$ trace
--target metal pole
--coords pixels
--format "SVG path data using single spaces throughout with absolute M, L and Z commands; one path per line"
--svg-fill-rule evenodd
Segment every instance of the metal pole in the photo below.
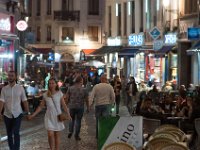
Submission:
M 198 68 L 198 85 L 200 82 L 200 61 L 199 63 L 200 59 L 200 52 L 197 52 L 197 56 Z
M 198 11 L 197 9 L 198 13 L 198 25 L 200 25 L 200 0 L 197 1 Z
M 180 9 L 179 7 L 180 5 L 180 0 L 178 0 L 177 5 L 177 28 L 178 36 L 179 36 L 180 32 L 180 19 L 179 21 L 180 17 L 180 11 L 179 13 Z M 178 37 L 178 38 L 179 38 L 179 37 Z

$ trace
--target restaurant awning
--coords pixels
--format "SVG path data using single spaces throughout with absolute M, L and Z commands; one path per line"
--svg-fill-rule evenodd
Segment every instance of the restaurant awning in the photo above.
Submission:
M 124 48 L 118 52 L 118 56 L 120 57 L 127 56 L 135 56 L 133 55 L 139 51 L 139 48 L 135 47 L 127 47 L 125 48 Z
M 33 51 L 38 54 L 47 54 L 54 51 L 52 49 L 52 44 L 28 44 L 28 46 L 27 47 Z
M 82 49 L 82 51 L 83 51 L 85 55 L 90 55 L 97 49 Z
M 97 55 L 103 55 L 107 53 L 119 52 L 122 48 L 122 46 L 102 46 L 102 47 L 98 49 L 92 53 L 90 54 Z
M 31 54 L 36 54 L 36 52 L 30 49 L 22 47 L 23 46 L 19 46 L 20 49 L 24 51 L 25 54 L 28 54 L 33 55 Z
M 28 44 L 28 47 L 35 48 L 46 48 L 44 49 L 50 48 L 48 49 L 52 48 L 53 45 L 51 44 Z
M 173 45 L 165 45 L 159 50 L 155 51 L 155 54 L 158 55 L 164 55 L 168 53 L 169 52 L 174 49 L 175 46 Z

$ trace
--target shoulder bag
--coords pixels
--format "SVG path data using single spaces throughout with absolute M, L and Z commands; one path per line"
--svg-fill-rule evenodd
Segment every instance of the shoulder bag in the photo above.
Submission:
M 57 115 L 57 118 L 60 123 L 61 122 L 62 122 L 68 119 L 68 117 L 66 113 L 60 112 L 62 113 Z M 57 108 L 54 101 L 53 97 L 51 97 L 52 100 L 55 108 L 57 112 L 58 113 Z

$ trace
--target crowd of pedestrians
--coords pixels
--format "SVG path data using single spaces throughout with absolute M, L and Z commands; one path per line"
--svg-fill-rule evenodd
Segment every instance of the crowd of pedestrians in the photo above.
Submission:
M 137 83 L 134 77 L 131 76 L 128 80 L 124 75 L 120 78 L 117 74 L 113 79 L 108 80 L 106 74 L 99 75 L 95 72 L 93 77 L 84 72 L 76 71 L 67 72 L 62 80 L 57 81 L 49 75 L 47 85 L 42 85 L 48 89 L 42 94 L 42 99 L 39 105 L 31 115 L 30 113 L 25 92 L 35 92 L 32 87 L 26 88 L 26 90 L 16 83 L 16 76 L 14 71 L 10 71 L 8 74 L 8 85 L 4 87 L 1 92 L 0 105 L 0 111 L 4 110 L 3 116 L 8 136 L 8 143 L 10 150 L 19 150 L 20 146 L 20 138 L 19 134 L 22 115 L 23 111 L 27 113 L 27 119 L 31 120 L 44 108 L 46 108 L 46 113 L 44 118 L 44 122 L 48 135 L 49 146 L 51 150 L 59 150 L 60 140 L 60 133 L 65 127 L 64 122 L 60 122 L 56 117 L 63 112 L 67 114 L 69 126 L 68 138 L 74 137 L 76 141 L 80 141 L 81 123 L 85 110 L 88 114 L 91 108 L 95 107 L 96 127 L 96 138 L 98 138 L 98 121 L 100 117 L 111 116 L 111 108 L 116 107 L 116 116 L 119 116 L 119 112 L 121 105 L 125 105 L 130 113 L 130 116 L 135 115 L 140 115 L 149 118 L 160 119 L 162 123 L 171 123 L 176 125 L 178 123 L 167 119 L 167 117 L 172 116 L 183 117 L 187 118 L 187 122 L 182 122 L 181 128 L 185 131 L 190 130 L 194 130 L 194 124 L 193 126 L 194 119 L 200 117 L 200 89 L 198 86 L 194 87 L 191 83 L 187 90 L 184 85 L 181 85 L 179 89 L 175 91 L 168 81 L 163 87 L 159 88 L 153 83 L 151 87 L 144 82 Z M 23 110 L 22 109 L 21 100 L 23 105 L 24 110 Z M 39 85 L 33 87 L 39 87 Z M 38 89 L 37 92 L 41 92 Z

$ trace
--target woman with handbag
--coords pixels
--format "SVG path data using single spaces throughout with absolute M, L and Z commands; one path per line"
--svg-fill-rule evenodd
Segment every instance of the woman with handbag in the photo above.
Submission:
M 71 115 L 70 117 L 69 111 L 65 103 L 62 92 L 59 89 L 55 79 L 54 78 L 50 78 L 48 82 L 48 90 L 47 92 L 43 94 L 43 99 L 40 104 L 37 108 L 35 112 L 31 115 L 28 116 L 29 121 L 30 120 L 36 116 L 42 109 L 46 104 L 46 106 L 47 108 L 44 120 L 45 126 L 48 132 L 48 139 L 49 145 L 51 150 L 59 150 L 60 140 L 60 131 L 64 130 L 64 125 L 63 121 L 60 120 L 59 116 L 63 115 L 61 108 L 62 105 L 62 107 L 67 114 L 69 120 L 71 120 Z

